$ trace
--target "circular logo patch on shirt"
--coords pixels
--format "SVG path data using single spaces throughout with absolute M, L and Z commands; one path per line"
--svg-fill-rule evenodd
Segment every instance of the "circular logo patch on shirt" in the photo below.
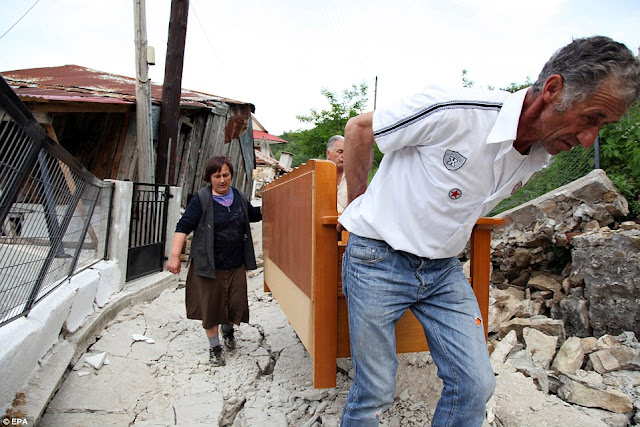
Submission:
M 454 188 L 449 191 L 449 198 L 453 200 L 455 200 L 459 199 L 462 195 L 462 194 L 461 190 L 457 188 Z
M 511 193 L 512 195 L 516 193 L 523 185 L 522 181 L 520 181 L 514 186 Z
M 461 168 L 465 163 L 467 159 L 466 157 L 462 155 L 458 152 L 450 150 L 446 150 L 443 159 L 443 163 L 448 170 L 456 170 Z

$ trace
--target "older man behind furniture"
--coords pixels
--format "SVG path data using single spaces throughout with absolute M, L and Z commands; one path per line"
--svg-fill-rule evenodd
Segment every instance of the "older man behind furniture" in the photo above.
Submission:
M 495 381 L 484 337 L 483 321 L 475 298 L 456 256 L 463 250 L 476 220 L 518 189 L 555 154 L 579 146 L 591 148 L 602 124 L 616 122 L 640 94 L 640 63 L 627 47 L 603 36 L 576 40 L 555 53 L 545 66 L 533 87 L 514 93 L 461 88 L 448 90 L 432 86 L 408 99 L 350 119 L 345 130 L 344 164 L 350 203 L 338 221 L 351 233 L 343 260 L 343 290 L 348 306 L 351 354 L 356 374 L 342 414 L 342 426 L 376 426 L 381 415 L 393 402 L 397 364 L 394 325 L 409 308 L 421 323 L 444 387 L 432 421 L 433 426 L 480 426 L 483 422 L 486 403 L 494 391 Z M 374 142 L 385 155 L 372 182 L 367 186 Z
M 348 189 L 347 191 L 346 179 L 344 179 L 344 164 L 343 160 L 344 158 L 343 154 L 344 150 L 344 137 L 339 135 L 334 135 L 327 141 L 326 155 L 327 159 L 333 162 L 336 166 L 337 203 L 337 209 L 338 213 L 342 213 L 347 205 Z

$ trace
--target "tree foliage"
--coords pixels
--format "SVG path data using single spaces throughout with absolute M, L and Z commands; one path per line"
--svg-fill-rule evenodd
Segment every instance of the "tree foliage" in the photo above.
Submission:
M 505 88 L 502 88 L 502 90 L 514 93 L 522 89 L 532 86 L 532 82 L 529 76 L 528 75 L 524 83 L 521 83 L 513 82 Z
M 462 72 L 461 81 L 462 79 L 462 86 L 466 88 L 470 88 L 474 87 L 475 83 L 475 82 L 469 79 L 468 76 L 468 71 L 467 69 L 463 69 Z
M 630 208 L 629 218 L 640 220 L 640 102 L 638 100 L 618 122 L 603 127 L 599 133 L 601 168 L 605 170 L 620 192 L 627 198 Z
M 367 93 L 368 87 L 364 82 L 359 85 L 353 84 L 351 88 L 343 90 L 341 96 L 325 88 L 321 90 L 321 94 L 325 97 L 329 107 L 321 110 L 311 109 L 309 114 L 295 116 L 299 121 L 314 125 L 311 129 L 288 132 L 280 136 L 290 143 L 275 148 L 274 152 L 287 151 L 294 153 L 293 165 L 297 166 L 311 158 L 325 158 L 327 140 L 334 135 L 343 135 L 346 124 L 349 119 L 363 112 L 367 105 L 368 100 Z

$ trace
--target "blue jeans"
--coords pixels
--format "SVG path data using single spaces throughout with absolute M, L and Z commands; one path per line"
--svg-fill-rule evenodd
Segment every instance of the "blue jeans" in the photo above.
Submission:
M 395 324 L 409 308 L 423 326 L 432 356 L 444 385 L 432 422 L 432 426 L 482 426 L 486 403 L 494 391 L 495 380 L 488 353 L 480 311 L 475 296 L 458 260 L 454 258 L 431 260 L 393 249 L 384 242 L 361 237 L 351 233 L 343 259 L 343 290 L 348 307 L 351 355 L 356 374 L 343 410 L 341 426 L 377 426 L 381 415 L 393 403 L 397 365 L 395 334 Z

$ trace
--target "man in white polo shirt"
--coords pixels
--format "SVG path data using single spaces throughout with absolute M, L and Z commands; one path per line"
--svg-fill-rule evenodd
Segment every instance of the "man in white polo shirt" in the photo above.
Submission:
M 478 305 L 457 257 L 465 246 L 476 220 L 518 189 L 555 154 L 578 146 L 591 147 L 602 125 L 617 121 L 640 94 L 640 63 L 628 48 L 604 36 L 576 40 L 553 54 L 533 86 L 515 93 L 460 88 L 449 90 L 429 86 L 411 98 L 350 119 L 345 130 L 344 159 L 350 204 L 339 218 L 340 226 L 351 233 L 343 260 L 343 292 L 347 299 L 352 359 L 356 373 L 342 415 L 342 426 L 376 426 L 382 414 L 393 402 L 397 364 L 394 325 L 409 308 L 423 325 L 431 353 L 444 387 L 432 421 L 433 426 L 482 426 L 486 404 L 495 386 Z M 368 189 L 367 182 L 374 142 L 385 155 Z

